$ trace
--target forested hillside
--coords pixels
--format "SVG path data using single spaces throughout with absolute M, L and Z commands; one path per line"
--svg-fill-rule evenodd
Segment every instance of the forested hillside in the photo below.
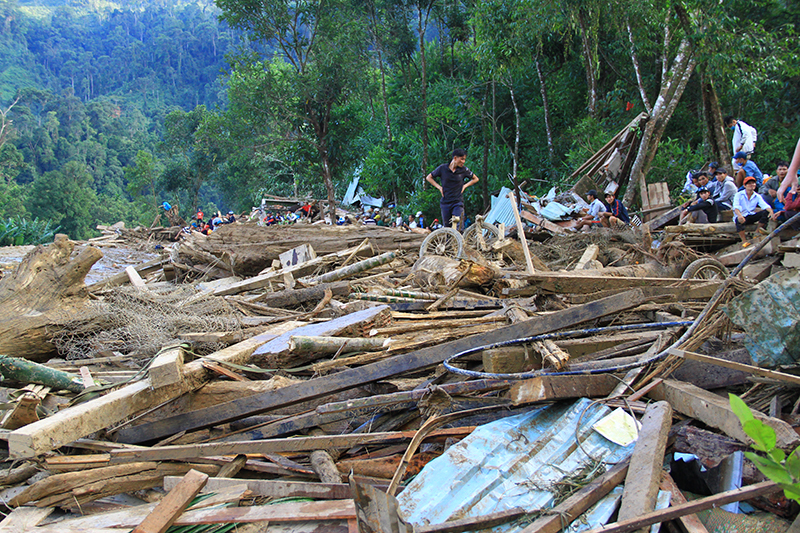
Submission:
M 626 198 L 635 204 L 641 179 L 679 184 L 687 169 L 730 156 L 730 135 L 720 125 L 722 115 L 737 115 L 760 130 L 756 160 L 766 173 L 789 154 L 800 133 L 795 111 L 800 103 L 800 71 L 798 67 L 800 8 L 796 3 L 773 0 L 758 2 L 687 0 L 675 2 L 496 0 L 481 1 L 397 0 L 218 0 L 216 4 L 139 3 L 0 3 L 4 22 L 0 36 L 0 119 L 0 217 L 20 216 L 51 220 L 76 237 L 88 237 L 97 222 L 151 223 L 162 200 L 177 204 L 186 216 L 196 207 L 247 210 L 264 192 L 339 197 L 356 173 L 369 194 L 396 199 L 405 209 L 437 214 L 437 191 L 425 186 L 423 178 L 457 146 L 469 150 L 468 166 L 483 180 L 466 195 L 470 214 L 487 204 L 491 190 L 525 180 L 531 192 L 565 182 L 571 171 L 642 111 L 648 114 Z
M 199 105 L 218 106 L 225 97 L 220 75 L 225 65 L 225 56 L 236 40 L 235 33 L 218 21 L 215 5 L 164 3 L 102 4 L 102 8 L 80 3 L 18 3 L 3 1 L 0 5 L 5 23 L 0 34 L 0 98 L 3 114 L 0 196 L 0 216 L 5 219 L 17 215 L 53 221 L 74 237 L 87 237 L 97 223 L 124 220 L 133 223 L 154 220 L 153 207 L 136 201 L 136 187 L 125 177 L 125 169 L 132 166 L 139 150 L 156 152 L 162 137 L 165 116 L 178 109 L 193 109 Z

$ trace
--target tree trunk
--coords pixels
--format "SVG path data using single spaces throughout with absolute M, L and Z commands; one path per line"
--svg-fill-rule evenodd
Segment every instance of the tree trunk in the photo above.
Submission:
M 599 61 L 597 47 L 597 42 L 593 35 L 592 29 L 594 25 L 592 21 L 586 19 L 591 17 L 591 13 L 587 16 L 582 7 L 577 10 L 577 17 L 580 28 L 581 40 L 583 52 L 586 76 L 588 95 L 588 110 L 591 117 L 595 117 L 596 113 L 597 97 L 597 87 L 598 69 Z
M 427 13 L 423 14 L 422 6 L 420 6 L 419 11 L 418 28 L 420 49 L 421 67 L 421 103 L 422 125 L 422 134 L 423 154 L 421 167 L 422 173 L 422 177 L 426 175 L 428 166 L 429 146 L 427 116 L 427 71 L 424 36 L 426 31 L 431 2 L 429 5 Z
M 538 56 L 535 59 L 535 64 L 540 86 L 540 93 L 542 98 L 544 115 L 544 121 L 545 125 L 549 159 L 552 168 L 550 173 L 554 172 L 555 166 L 555 155 L 552 130 L 548 100 L 547 96 L 546 83 Z
M 481 123 L 481 127 L 483 150 L 482 158 L 481 185 L 482 208 L 485 212 L 490 206 L 490 199 L 488 186 L 489 152 L 490 149 L 487 134 L 486 105 L 486 96 L 485 93 L 482 102 Z
M 649 205 L 646 183 L 646 176 L 656 152 L 664 131 L 676 107 L 695 68 L 696 61 L 693 57 L 693 49 L 689 39 L 685 37 L 681 42 L 675 57 L 662 85 L 657 99 L 643 131 L 635 161 L 631 170 L 630 181 L 623 200 L 626 205 L 632 206 L 637 188 L 641 193 L 641 207 Z
M 88 301 L 88 292 L 83 280 L 93 264 L 103 256 L 97 248 L 85 247 L 74 259 L 70 258 L 75 246 L 66 235 L 58 234 L 51 245 L 38 247 L 26 256 L 15 271 L 0 281 L 0 353 L 37 361 L 46 360 L 57 353 L 52 340 L 59 327 L 78 317 Z
M 702 96 L 704 121 L 707 129 L 708 142 L 711 150 L 711 157 L 723 166 L 728 166 L 727 162 L 731 161 L 732 155 L 727 137 L 725 131 L 721 109 L 712 78 L 703 70 L 700 71 L 701 77 L 701 92 Z

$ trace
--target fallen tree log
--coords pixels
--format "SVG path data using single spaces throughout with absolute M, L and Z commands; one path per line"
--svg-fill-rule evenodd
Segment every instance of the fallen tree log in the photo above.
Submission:
M 288 226 L 275 226 L 263 227 L 253 224 L 226 224 L 206 237 L 199 234 L 193 234 L 189 241 L 192 245 L 185 255 L 182 244 L 178 251 L 179 263 L 195 264 L 195 260 L 190 255 L 196 256 L 198 251 L 208 253 L 235 267 L 238 276 L 254 276 L 266 268 L 284 252 L 303 244 L 310 244 L 319 256 L 340 251 L 344 248 L 358 246 L 367 236 L 374 248 L 384 250 L 417 250 L 425 236 L 390 228 L 367 226 L 327 226 L 299 224 Z
M 58 234 L 50 246 L 39 246 L 26 256 L 14 272 L 0 280 L 0 353 L 42 362 L 57 353 L 52 340 L 54 331 L 79 315 L 88 302 L 88 293 L 84 280 L 89 270 L 103 255 L 97 248 L 85 247 L 72 259 L 74 244 L 66 235 Z

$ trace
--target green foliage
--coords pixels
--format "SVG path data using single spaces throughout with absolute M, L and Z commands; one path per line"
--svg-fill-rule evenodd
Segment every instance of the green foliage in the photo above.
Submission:
M 768 478 L 781 486 L 784 490 L 785 496 L 800 503 L 800 451 L 800 446 L 787 457 L 784 451 L 776 447 L 776 434 L 772 428 L 753 416 L 752 412 L 743 400 L 735 395 L 729 394 L 731 408 L 740 421 L 744 432 L 754 441 L 753 448 L 762 454 L 745 451 L 745 456 L 752 461 L 761 472 Z
M 685 182 L 687 170 L 701 168 L 706 161 L 702 152 L 702 147 L 696 146 L 694 147 L 688 143 L 675 139 L 665 139 L 660 145 L 648 175 L 648 181 L 652 183 L 659 182 L 666 182 L 672 195 L 677 196 L 682 189 Z
M 44 244 L 52 241 L 55 234 L 61 228 L 57 227 L 53 227 L 49 220 L 41 220 L 37 218 L 29 220 L 21 216 L 17 216 L 4 220 L 0 219 L 0 246 L 15 246 Z

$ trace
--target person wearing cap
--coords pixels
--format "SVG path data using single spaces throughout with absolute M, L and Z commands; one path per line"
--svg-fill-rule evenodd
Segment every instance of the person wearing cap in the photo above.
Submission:
M 376 213 L 378 214 L 375 214 L 374 219 L 376 223 L 377 226 L 381 226 L 381 227 L 385 226 L 385 222 L 383 219 L 382 215 L 380 213 Z
M 225 223 L 229 224 L 230 223 L 234 223 L 236 220 L 235 215 L 233 211 L 229 211 L 227 214 L 227 218 Z
M 763 174 L 754 161 L 748 159 L 748 153 L 741 151 L 735 154 L 734 157 L 735 162 L 741 167 L 736 173 L 734 180 L 737 188 L 742 188 L 745 177 L 752 177 L 756 178 L 758 184 L 763 182 Z
M 464 208 L 463 193 L 469 187 L 477 183 L 479 179 L 472 171 L 465 167 L 466 151 L 462 149 L 455 149 L 452 153 L 451 162 L 440 165 L 425 177 L 426 181 L 438 189 L 441 195 L 440 205 L 443 224 L 449 225 L 453 216 L 460 217 L 459 231 L 463 231 L 464 225 Z M 435 181 L 437 177 L 441 180 L 441 185 Z
M 757 139 L 757 129 L 742 121 L 731 116 L 726 116 L 723 121 L 725 126 L 733 130 L 732 147 L 733 153 L 742 152 L 746 153 L 746 158 L 755 151 L 755 146 Z
M 589 203 L 588 209 L 583 209 L 586 213 L 579 221 L 577 225 L 572 230 L 577 231 L 585 227 L 592 227 L 601 224 L 601 217 L 600 213 L 605 211 L 605 205 L 598 199 L 596 190 L 592 189 L 586 193 L 587 200 Z
M 728 176 L 727 171 L 724 167 L 718 167 L 715 174 L 716 182 L 716 187 L 712 195 L 713 200 L 716 205 L 718 212 L 731 210 L 733 205 L 733 198 L 738 190 L 732 177 Z
M 768 220 L 773 214 L 772 208 L 766 203 L 761 195 L 755 192 L 757 185 L 756 177 L 749 176 L 744 179 L 744 190 L 737 192 L 734 197 L 733 210 L 736 229 L 741 239 L 744 248 L 750 245 L 746 238 L 744 228 L 746 224 L 757 223 L 759 227 L 757 231 L 763 234 L 767 234 L 766 227 Z
M 416 216 L 417 222 L 417 226 L 420 228 L 425 229 L 424 219 L 422 211 L 418 211 L 415 216 Z
M 441 223 L 440 224 L 439 219 L 434 219 L 432 224 L 430 228 L 431 230 L 435 230 L 440 229 L 443 227 Z
M 620 200 L 616 199 L 615 194 L 609 191 L 605 195 L 605 208 L 600 214 L 601 223 L 604 227 L 608 227 L 616 229 L 621 229 L 625 227 L 630 223 L 630 219 L 627 210 Z
M 706 187 L 700 187 L 697 191 L 697 199 L 692 202 L 688 207 L 681 212 L 681 220 L 679 224 L 681 225 L 687 222 L 706 223 L 715 223 L 717 219 L 717 208 L 714 201 L 711 197 L 711 191 Z

